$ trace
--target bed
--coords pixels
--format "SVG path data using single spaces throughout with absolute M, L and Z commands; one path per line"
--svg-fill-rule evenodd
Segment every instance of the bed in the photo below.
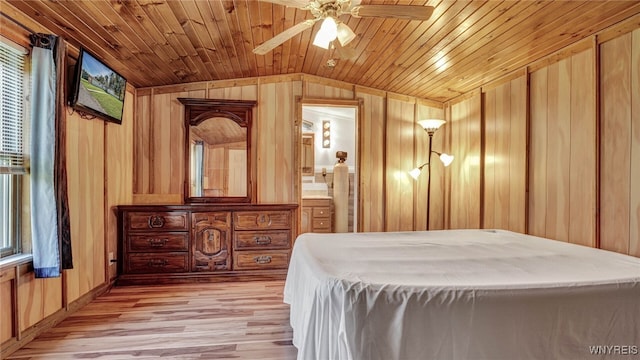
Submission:
M 298 347 L 298 359 L 381 359 L 595 359 L 638 354 L 640 343 L 640 258 L 502 230 L 446 230 L 441 231 L 332 234 L 301 234 L 295 242 L 284 290 L 284 301 L 289 304 L 294 346 Z

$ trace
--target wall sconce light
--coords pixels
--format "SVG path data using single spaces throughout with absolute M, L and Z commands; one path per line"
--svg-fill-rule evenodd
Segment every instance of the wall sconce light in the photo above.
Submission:
M 325 148 L 330 148 L 331 143 L 330 136 L 330 129 L 331 125 L 329 120 L 323 120 L 322 123 L 322 147 Z
M 428 171 L 427 196 L 426 223 L 426 230 L 429 230 L 430 208 L 430 202 L 431 158 L 431 154 L 434 153 L 438 155 L 445 167 L 451 164 L 454 158 L 454 156 L 432 150 L 432 140 L 434 133 L 447 121 L 439 119 L 427 119 L 418 121 L 420 125 L 427 133 L 429 137 L 428 154 L 428 161 L 416 168 L 412 169 L 409 173 L 414 179 L 418 178 L 423 168 L 427 165 Z

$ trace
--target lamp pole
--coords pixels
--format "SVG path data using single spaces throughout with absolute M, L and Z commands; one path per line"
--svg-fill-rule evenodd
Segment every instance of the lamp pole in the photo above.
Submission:
M 430 221 L 430 195 L 431 173 L 431 164 L 432 142 L 432 138 L 435 131 L 428 131 L 429 141 L 428 152 L 427 167 L 428 173 L 427 192 L 427 196 L 426 219 L 426 230 L 429 230 L 430 226 L 429 227 Z
M 426 219 L 426 230 L 430 230 L 430 204 L 431 170 L 431 156 L 433 151 L 432 148 L 432 139 L 435 131 L 445 123 L 445 120 L 437 119 L 427 119 L 418 121 L 420 125 L 427 133 L 429 137 L 428 156 L 428 160 L 426 164 L 428 166 L 427 170 L 428 170 L 427 196 Z M 411 175 L 416 179 L 419 172 Z M 419 170 L 423 167 L 421 166 L 418 170 Z

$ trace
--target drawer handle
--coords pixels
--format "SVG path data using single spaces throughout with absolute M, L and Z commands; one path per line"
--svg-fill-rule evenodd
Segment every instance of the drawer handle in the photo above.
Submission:
M 148 221 L 148 224 L 150 228 L 160 228 L 164 226 L 165 222 L 165 221 L 164 217 L 160 216 L 154 216 L 150 216 L 150 217 Z
M 168 241 L 168 239 L 167 238 L 159 239 L 153 238 L 147 239 L 150 246 L 155 248 L 164 247 Z
M 254 256 L 254 261 L 258 264 L 268 264 L 271 262 L 272 258 L 271 256 L 256 256 L 255 258 Z
M 163 267 L 168 265 L 168 260 L 164 259 L 152 259 L 148 261 L 147 265 L 150 267 Z
M 254 240 L 257 245 L 266 245 L 271 244 L 272 240 L 270 236 L 254 236 Z

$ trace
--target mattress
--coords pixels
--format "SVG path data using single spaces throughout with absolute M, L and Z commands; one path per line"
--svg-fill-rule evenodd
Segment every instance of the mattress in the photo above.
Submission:
M 284 301 L 289 304 L 294 346 L 298 347 L 298 359 L 385 359 L 595 359 L 638 354 L 640 343 L 640 259 L 602 250 L 501 230 L 446 230 L 442 231 L 331 234 L 301 234 L 295 242 L 284 290 Z

